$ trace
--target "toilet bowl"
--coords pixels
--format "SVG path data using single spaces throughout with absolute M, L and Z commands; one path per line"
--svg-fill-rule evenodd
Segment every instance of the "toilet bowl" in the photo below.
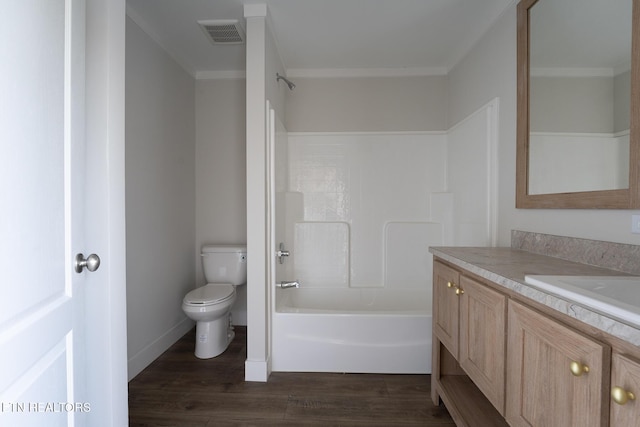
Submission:
M 189 292 L 183 299 L 182 309 L 188 317 L 196 322 L 196 346 L 195 353 L 196 357 L 204 359 L 217 356 L 223 352 L 234 337 L 233 327 L 231 323 L 230 311 L 236 299 L 235 287 L 230 284 L 209 284 Z
M 195 356 L 202 359 L 212 358 L 224 352 L 235 336 L 231 320 L 231 309 L 236 299 L 236 287 L 246 283 L 246 246 L 218 245 L 205 245 L 202 249 L 202 257 L 205 277 L 208 283 L 191 291 L 183 298 L 182 309 L 187 316 L 196 322 L 196 335 Z

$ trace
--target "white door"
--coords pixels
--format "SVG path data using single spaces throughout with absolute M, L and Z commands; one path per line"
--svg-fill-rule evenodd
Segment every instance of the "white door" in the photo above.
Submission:
M 74 261 L 78 252 L 87 257 L 101 242 L 86 233 L 90 226 L 104 227 L 111 232 L 108 224 L 90 224 L 86 214 L 98 208 L 110 210 L 104 198 L 90 197 L 92 188 L 85 162 L 100 163 L 100 155 L 86 141 L 91 129 L 86 124 L 89 114 L 85 100 L 86 65 L 85 50 L 85 22 L 87 14 L 85 0 L 23 0 L 1 2 L 3 15 L 0 33 L 0 425 L 25 426 L 112 425 L 113 418 L 103 415 L 111 410 L 126 416 L 126 384 L 114 387 L 113 379 L 123 376 L 113 362 L 116 358 L 100 354 L 90 335 L 107 330 L 111 317 L 109 303 L 102 301 L 98 310 L 88 286 L 108 286 L 110 268 L 100 267 L 96 272 L 75 272 Z M 116 340 L 117 352 L 126 352 L 121 331 Z M 106 361 L 98 368 L 107 375 L 96 375 L 96 361 Z M 101 337 L 108 344 L 114 344 L 113 334 Z M 117 392 L 125 397 L 113 398 Z

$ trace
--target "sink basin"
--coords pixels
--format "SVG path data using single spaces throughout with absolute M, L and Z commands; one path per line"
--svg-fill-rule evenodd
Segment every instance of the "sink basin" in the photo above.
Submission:
M 525 277 L 525 282 L 537 288 L 588 307 L 640 327 L 640 277 L 634 276 L 569 276 L 529 275 Z

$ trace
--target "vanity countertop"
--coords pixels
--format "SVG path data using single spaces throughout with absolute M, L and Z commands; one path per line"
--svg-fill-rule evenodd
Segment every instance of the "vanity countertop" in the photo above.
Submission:
M 528 275 L 626 276 L 623 272 L 583 264 L 506 247 L 432 247 L 428 250 L 437 257 L 532 300 L 538 302 L 636 346 L 640 346 L 640 327 L 627 324 L 620 320 L 576 303 L 545 292 L 525 283 L 525 275 Z

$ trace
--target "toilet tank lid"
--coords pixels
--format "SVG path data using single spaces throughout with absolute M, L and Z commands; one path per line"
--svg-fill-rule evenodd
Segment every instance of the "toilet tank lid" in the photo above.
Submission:
M 202 254 L 209 253 L 246 253 L 246 245 L 204 245 L 202 248 Z

